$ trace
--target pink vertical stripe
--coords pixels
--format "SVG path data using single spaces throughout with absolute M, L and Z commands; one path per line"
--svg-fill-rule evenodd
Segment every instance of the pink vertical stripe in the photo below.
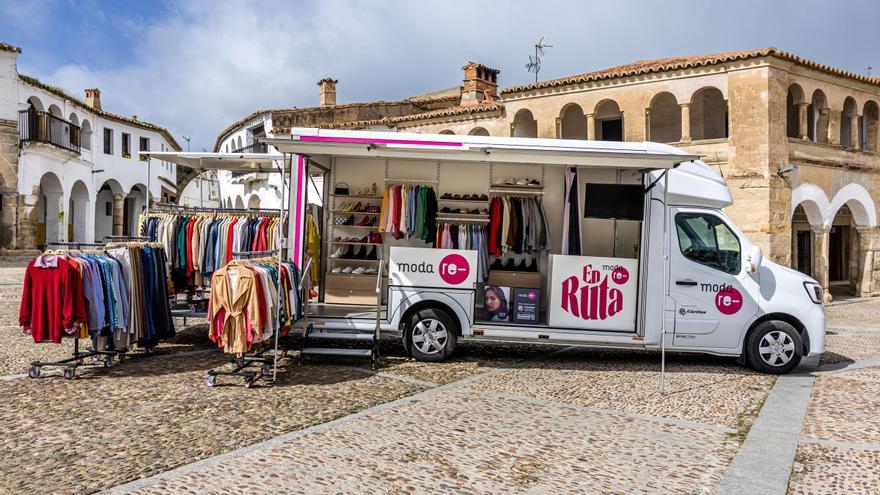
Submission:
M 296 209 L 294 217 L 295 218 L 294 231 L 290 233 L 294 239 L 294 264 L 301 269 L 302 268 L 303 222 L 303 215 L 305 207 L 304 203 L 304 190 L 305 182 L 304 178 L 305 166 L 303 157 L 298 154 L 297 159 L 296 186 L 296 198 L 295 205 Z

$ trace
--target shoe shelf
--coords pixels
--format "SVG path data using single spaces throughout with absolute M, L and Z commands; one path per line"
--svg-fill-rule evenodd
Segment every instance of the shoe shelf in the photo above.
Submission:
M 330 194 L 331 197 L 340 198 L 364 199 L 380 200 L 384 198 L 382 196 L 366 195 L 346 195 Z
M 345 228 L 364 229 L 377 230 L 377 226 L 367 226 L 349 225 L 336 224 L 332 225 L 332 227 L 337 228 Z
M 358 259 L 354 258 L 328 258 L 328 261 L 335 262 L 355 263 L 359 263 L 378 264 L 379 260 Z
M 351 214 L 354 215 L 375 216 L 379 216 L 381 212 L 362 212 L 350 210 L 349 211 L 343 210 L 331 210 L 331 213 L 339 215 L 347 215 Z
M 514 185 L 502 184 L 493 184 L 490 188 L 514 189 L 535 190 L 540 190 L 544 189 L 544 185 L 520 185 L 512 184 Z
M 438 211 L 437 214 L 438 217 L 442 216 L 443 217 L 456 217 L 465 219 L 472 218 L 488 219 L 490 215 L 479 213 L 481 214 L 465 213 L 455 213 Z
M 330 244 L 347 245 L 354 245 L 375 246 L 382 245 L 382 243 L 365 242 L 351 241 L 330 241 Z

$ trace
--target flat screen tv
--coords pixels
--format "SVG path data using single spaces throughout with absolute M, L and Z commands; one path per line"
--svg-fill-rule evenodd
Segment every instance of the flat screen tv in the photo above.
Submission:
M 644 193 L 644 187 L 639 184 L 634 185 L 618 184 L 609 184 L 587 183 L 585 189 L 584 214 L 585 218 L 632 220 L 643 221 Z

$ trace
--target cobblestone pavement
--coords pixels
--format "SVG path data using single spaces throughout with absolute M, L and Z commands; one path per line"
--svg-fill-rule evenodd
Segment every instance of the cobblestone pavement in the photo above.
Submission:
M 880 366 L 846 370 L 823 374 L 816 379 L 789 485 L 789 494 L 816 494 L 843 493 L 872 495 L 880 493 L 880 427 Z M 880 357 L 880 300 L 861 303 L 832 306 L 827 309 L 829 331 L 835 334 L 828 336 L 827 352 L 822 361 L 828 364 L 842 364 Z
M 0 264 L 0 357 L 1 445 L 6 461 L 0 464 L 0 493 L 87 493 L 111 489 L 144 493 L 564 493 L 712 493 L 774 382 L 773 377 L 753 373 L 729 359 L 692 355 L 669 355 L 666 397 L 659 394 L 659 357 L 656 353 L 463 343 L 451 362 L 433 364 L 413 362 L 393 343 L 384 346 L 383 364 L 373 372 L 361 362 L 310 361 L 303 366 L 287 361 L 279 371 L 279 383 L 246 389 L 229 379 L 213 389 L 203 385 L 204 372 L 227 363 L 205 338 L 205 325 L 179 326 L 179 337 L 160 345 L 155 356 L 136 351 L 120 366 L 83 371 L 73 382 L 52 375 L 36 380 L 18 377 L 33 359 L 54 359 L 70 353 L 70 345 L 36 345 L 17 328 L 22 268 Z M 878 493 L 877 469 L 880 435 L 876 397 L 880 397 L 880 376 L 876 367 L 822 375 L 817 380 L 790 486 L 791 493 L 834 493 L 844 486 L 856 493 Z M 830 335 L 823 363 L 848 363 L 880 356 L 880 323 L 876 324 L 879 301 L 828 308 Z

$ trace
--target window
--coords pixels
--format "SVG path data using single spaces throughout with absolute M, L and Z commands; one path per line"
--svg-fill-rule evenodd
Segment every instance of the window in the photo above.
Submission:
M 130 138 L 130 134 L 126 133 L 122 133 L 122 156 L 125 158 L 131 158 Z
M 733 274 L 740 273 L 741 266 L 740 244 L 735 234 L 717 216 L 701 213 L 678 213 L 675 219 L 677 233 L 681 252 L 686 258 L 718 270 Z
M 150 149 L 149 138 L 141 137 L 139 139 L 139 151 L 149 151 Z M 146 157 L 142 155 L 139 157 L 140 161 L 145 161 Z
M 108 155 L 113 155 L 113 130 L 108 128 L 103 128 L 103 139 L 104 153 Z

